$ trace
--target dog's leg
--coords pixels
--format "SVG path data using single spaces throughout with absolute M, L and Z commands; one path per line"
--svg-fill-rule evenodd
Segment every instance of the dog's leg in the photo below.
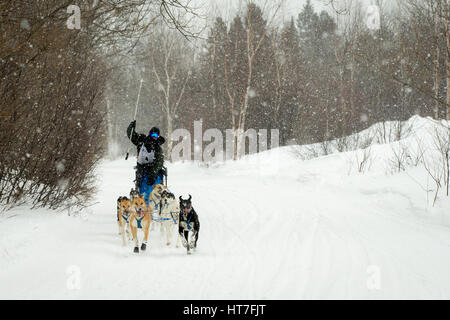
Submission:
M 189 237 L 189 231 L 184 231 L 184 238 L 186 242 L 187 254 L 191 254 L 190 250 Z
M 130 226 L 133 239 L 135 242 L 134 254 L 135 253 L 139 253 L 139 245 L 137 235 L 137 227 L 132 226 L 132 222 L 130 220 Z
M 168 224 L 167 228 L 169 243 L 169 246 L 173 240 L 173 226 L 172 222 Z
M 197 230 L 195 234 L 194 241 L 194 249 L 198 248 L 197 247 L 197 243 L 199 234 L 199 230 Z
M 182 222 L 180 222 L 178 229 L 178 233 L 179 237 L 178 237 L 181 242 L 181 243 L 183 246 L 183 247 L 187 248 L 187 241 L 185 237 L 185 233 L 183 225 L 182 227 Z
M 119 236 L 121 231 L 120 218 L 120 214 L 119 201 L 117 204 L 117 213 L 116 211 L 117 220 L 119 231 Z
M 191 249 L 194 249 L 195 247 L 196 238 L 197 232 L 198 231 L 194 230 L 190 232 L 190 236 L 188 241 L 189 245 L 190 250 Z
M 125 230 L 124 230 L 126 225 L 127 224 L 123 222 L 125 221 L 120 221 L 119 223 L 120 233 L 122 237 L 122 246 L 126 246 L 125 234 Z
M 162 225 L 161 228 L 162 228 L 161 231 L 163 234 L 163 236 L 166 236 L 166 240 L 169 240 L 167 239 L 167 235 L 166 222 L 162 222 L 161 225 Z M 166 246 L 167 244 L 167 242 L 169 241 L 166 241 Z
M 195 228 L 196 230 L 195 239 L 194 248 L 198 247 L 197 246 L 198 237 L 199 237 L 200 224 L 197 219 L 197 224 Z
M 125 231 L 127 235 L 127 240 L 130 241 L 132 239 L 131 236 L 129 223 L 126 223 L 124 229 L 125 227 Z
M 144 237 L 143 242 L 141 246 L 141 250 L 144 251 L 146 250 L 148 238 L 149 236 L 150 223 L 144 230 Z
M 119 217 L 120 209 L 119 205 L 120 197 L 119 200 L 117 202 L 117 209 L 116 213 L 118 226 L 119 230 L 119 236 L 121 231 L 120 226 L 120 215 Z
M 171 242 L 171 227 L 172 227 L 171 223 L 166 222 L 165 224 L 164 222 L 164 233 L 165 231 L 167 241 L 166 245 L 169 246 L 170 246 Z

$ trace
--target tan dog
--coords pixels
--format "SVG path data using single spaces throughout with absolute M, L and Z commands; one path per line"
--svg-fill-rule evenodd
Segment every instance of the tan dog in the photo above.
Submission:
M 134 252 L 139 254 L 139 241 L 137 235 L 138 228 L 143 230 L 144 234 L 144 238 L 141 246 L 141 250 L 144 251 L 146 250 L 149 235 L 150 227 L 152 223 L 152 219 L 151 214 L 155 209 L 157 204 L 161 198 L 161 194 L 165 189 L 164 185 L 159 184 L 154 187 L 152 192 L 149 197 L 149 201 L 148 208 L 145 202 L 144 195 L 134 193 L 131 202 L 131 213 L 129 221 L 131 232 L 135 245 Z
M 135 245 L 134 252 L 139 254 L 139 242 L 137 234 L 138 229 L 142 229 L 144 233 L 144 238 L 141 246 L 141 250 L 144 251 L 146 250 L 149 233 L 149 230 L 151 222 L 151 217 L 148 209 L 143 195 L 135 195 L 131 203 L 131 213 L 129 221 L 131 232 Z
M 128 226 L 128 224 L 131 212 L 131 204 L 130 200 L 126 197 L 119 197 L 117 201 L 117 218 L 119 230 L 119 235 L 123 236 L 122 237 L 122 245 L 124 246 L 126 245 L 125 236 L 125 232 L 127 235 L 129 240 L 130 238 L 130 232 Z
M 164 191 L 167 191 L 167 189 L 164 185 L 160 184 L 156 184 L 158 185 L 155 185 L 151 194 L 150 195 L 149 199 L 152 200 L 150 204 L 152 204 L 153 202 L 154 205 L 159 204 L 160 200 L 161 200 L 161 196 Z M 154 207 L 153 210 L 155 209 Z

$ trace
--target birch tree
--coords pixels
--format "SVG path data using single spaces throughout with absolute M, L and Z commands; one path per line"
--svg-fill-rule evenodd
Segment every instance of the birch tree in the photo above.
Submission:
M 150 39 L 148 48 L 149 52 L 148 58 L 153 79 L 158 91 L 157 98 L 158 103 L 165 117 L 166 124 L 168 145 L 167 150 L 170 156 L 173 144 L 170 138 L 174 129 L 176 118 L 180 112 L 180 107 L 182 103 L 186 90 L 187 83 L 191 78 L 194 59 L 194 52 L 187 44 L 180 34 L 173 30 L 169 30 L 162 25 Z
M 243 134 L 246 129 L 246 123 L 248 115 L 250 98 L 256 94 L 252 88 L 255 70 L 255 61 L 261 49 L 262 45 L 267 39 L 269 29 L 268 24 L 263 17 L 263 12 L 260 7 L 249 1 L 244 19 L 245 31 L 245 48 L 246 74 L 241 95 L 236 97 L 231 91 L 228 74 L 226 71 L 226 86 L 228 95 L 230 99 L 230 105 L 232 121 L 232 129 L 234 133 L 233 141 L 234 151 L 233 157 L 236 161 L 238 157 L 238 150 L 242 150 Z M 269 24 L 273 22 L 283 2 L 278 0 L 269 20 Z
M 445 30 L 446 48 L 446 76 L 447 84 L 446 82 L 447 88 L 446 89 L 447 94 L 446 105 L 446 110 L 447 120 L 450 120 L 450 33 L 449 24 L 450 16 L 448 0 L 440 0 L 438 1 L 443 2 L 443 17 Z

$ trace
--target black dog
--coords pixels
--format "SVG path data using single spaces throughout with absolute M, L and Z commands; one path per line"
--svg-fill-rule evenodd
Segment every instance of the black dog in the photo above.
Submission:
M 194 249 L 197 247 L 197 243 L 199 234 L 200 225 L 197 213 L 195 211 L 192 206 L 191 200 L 193 196 L 189 195 L 189 200 L 183 200 L 181 196 L 179 197 L 180 203 L 179 226 L 179 234 L 182 240 L 183 246 L 187 248 L 187 254 L 190 254 L 190 249 Z M 191 232 L 191 241 L 189 241 L 189 232 Z

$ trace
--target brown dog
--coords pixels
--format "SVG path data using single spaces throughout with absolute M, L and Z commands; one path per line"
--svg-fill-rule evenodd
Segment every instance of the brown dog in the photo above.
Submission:
M 156 184 L 158 185 L 155 185 L 152 192 L 149 197 L 149 206 L 153 205 L 152 209 L 149 211 L 152 212 L 155 210 L 156 204 L 159 204 L 161 199 L 162 193 L 165 191 L 167 191 L 167 189 L 164 185 L 160 184 Z
M 128 236 L 128 238 L 130 238 L 129 233 L 128 223 L 131 212 L 130 210 L 131 204 L 130 200 L 126 197 L 119 197 L 117 201 L 117 218 L 119 230 L 119 235 L 122 235 L 122 245 L 124 246 L 126 245 L 125 236 L 125 232 Z
M 144 238 L 141 246 L 141 250 L 145 252 L 146 248 L 149 234 L 149 229 L 151 222 L 151 217 L 148 209 L 143 195 L 135 196 L 131 203 L 131 213 L 129 221 L 131 232 L 135 245 L 134 252 L 139 254 L 139 242 L 137 234 L 138 229 L 142 229 L 144 233 Z
M 143 230 L 144 234 L 144 238 L 141 246 L 141 250 L 144 251 L 146 250 L 149 235 L 150 227 L 152 223 L 151 213 L 155 210 L 156 205 L 161 198 L 161 193 L 166 189 L 163 185 L 159 184 L 154 187 L 152 192 L 149 197 L 149 202 L 148 206 L 147 206 L 143 195 L 134 193 L 131 202 L 131 213 L 129 221 L 131 232 L 135 245 L 134 252 L 139 254 L 139 241 L 137 235 L 138 228 Z

